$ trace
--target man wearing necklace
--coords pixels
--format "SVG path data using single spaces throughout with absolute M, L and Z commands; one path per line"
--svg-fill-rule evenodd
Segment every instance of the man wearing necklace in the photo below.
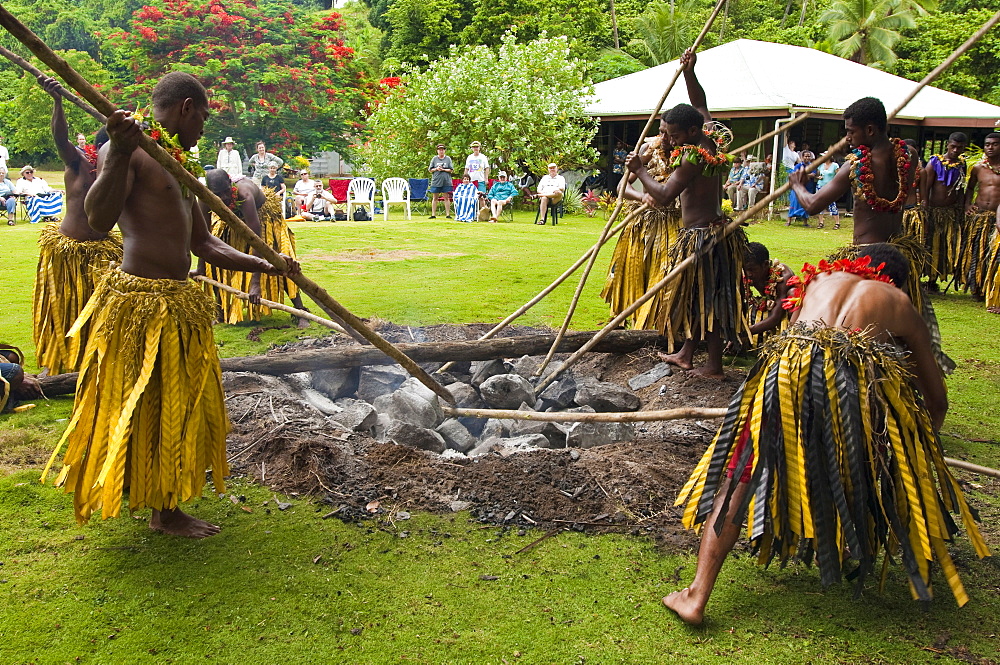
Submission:
M 111 262 L 120 263 L 122 256 L 122 242 L 119 233 L 98 231 L 90 227 L 84 207 L 85 198 L 96 178 L 97 149 L 108 140 L 104 129 L 97 134 L 96 147 L 84 144 L 82 148 L 71 142 L 58 82 L 51 77 L 39 76 L 38 82 L 52 97 L 54 103 L 51 128 L 57 150 L 64 164 L 65 195 L 63 221 L 46 225 L 39 236 L 39 257 L 33 294 L 33 336 L 38 364 L 53 374 L 78 371 L 90 331 L 86 324 L 74 338 L 66 336 L 93 292 L 96 284 L 108 269 Z
M 724 379 L 722 356 L 724 343 L 739 344 L 747 338 L 748 326 L 741 295 L 742 267 L 747 235 L 740 230 L 723 237 L 727 221 L 721 210 L 722 177 L 728 172 L 731 158 L 720 150 L 722 139 L 715 139 L 704 130 L 704 124 L 713 122 L 708 108 L 704 90 L 694 74 L 696 54 L 689 48 L 680 59 L 691 104 L 680 104 L 662 114 L 671 147 L 668 165 L 672 170 L 665 182 L 659 182 L 650 173 L 639 155 L 630 152 L 625 165 L 642 183 L 645 191 L 643 202 L 664 207 L 679 197 L 683 225 L 669 249 L 664 268 L 665 273 L 706 246 L 713 245 L 711 249 L 683 271 L 681 276 L 664 289 L 656 323 L 664 336 L 674 342 L 684 340 L 681 349 L 663 360 L 690 371 L 697 341 L 707 341 L 708 359 L 705 365 L 694 371 L 703 377 Z
M 964 237 L 956 281 L 959 287 L 970 290 L 974 299 L 982 300 L 995 253 L 991 251 L 991 238 L 998 233 L 996 209 L 1000 204 L 1000 133 L 994 131 L 985 137 L 983 159 L 971 167 L 966 192 L 966 215 L 964 229 Z
M 143 127 L 129 111 L 117 110 L 106 121 L 110 140 L 100 151 L 97 178 L 84 203 L 91 227 L 106 234 L 118 223 L 124 238 L 124 256 L 119 269 L 108 272 L 70 333 L 93 318 L 94 323 L 78 381 L 73 412 L 57 451 L 66 445 L 64 465 L 55 483 L 74 493 L 74 510 L 78 521 L 86 522 L 96 510 L 105 518 L 119 515 L 124 490 L 128 488 L 130 509 L 152 508 L 151 529 L 196 539 L 219 533 L 219 527 L 181 512 L 178 504 L 199 496 L 211 467 L 215 489 L 222 492 L 227 469 L 225 444 L 228 427 L 218 358 L 212 335 L 214 303 L 188 276 L 192 253 L 223 268 L 285 275 L 298 273 L 298 262 L 286 257 L 288 271 L 280 271 L 260 258 L 240 253 L 212 235 L 194 196 L 143 150 L 136 150 Z M 190 171 L 199 169 L 188 153 L 202 134 L 209 112 L 208 93 L 194 77 L 180 71 L 163 75 L 152 92 L 153 119 L 149 134 Z
M 790 181 L 804 208 L 812 214 L 822 209 L 853 188 L 855 201 L 853 244 L 839 249 L 830 258 L 856 258 L 861 248 L 870 243 L 890 243 L 910 261 L 909 282 L 905 288 L 915 307 L 922 313 L 932 336 L 932 347 L 944 372 L 951 372 L 955 366 L 953 361 L 941 351 L 939 330 L 931 303 L 923 294 L 919 281 L 921 268 L 927 263 L 926 251 L 919 239 L 902 233 L 903 208 L 917 177 L 918 158 L 915 150 L 900 139 L 890 139 L 887 134 L 887 118 L 882 101 L 868 96 L 851 104 L 843 113 L 848 142 L 853 149 L 844 165 L 830 183 L 813 195 L 806 190 L 806 176 L 793 173 Z
M 795 273 L 786 265 L 777 260 L 771 260 L 766 246 L 758 242 L 751 242 L 747 244 L 744 262 L 744 296 L 747 300 L 746 307 L 750 321 L 750 330 L 754 343 L 758 345 L 771 335 L 782 329 L 787 320 L 786 312 L 780 304 L 788 295 L 788 281 Z M 751 288 L 758 293 L 758 297 L 753 296 Z
M 295 236 L 285 222 L 281 209 L 281 198 L 274 192 L 266 193 L 251 178 L 241 175 L 233 179 L 222 169 L 213 169 L 206 174 L 206 186 L 241 218 L 253 232 L 275 250 L 289 256 L 295 257 Z M 273 302 L 282 302 L 286 292 L 296 309 L 304 309 L 297 285 L 284 277 L 270 276 L 263 280 L 260 272 L 252 273 L 222 269 L 200 258 L 197 272 L 250 295 L 250 301 L 242 300 L 227 292 L 211 287 L 221 308 L 221 320 L 230 324 L 257 320 L 271 313 L 270 309 L 259 304 L 262 297 Z M 212 234 L 242 252 L 251 254 L 252 250 L 248 242 L 221 220 L 213 218 L 206 203 L 201 202 L 202 211 L 206 218 L 212 220 L 211 227 Z M 294 317 L 298 328 L 308 328 L 309 320 Z
M 808 565 L 815 561 L 821 583 L 827 586 L 854 577 L 858 597 L 888 560 L 900 561 L 915 598 L 928 603 L 932 598 L 931 571 L 939 566 L 959 607 L 969 600 L 947 546 L 958 533 L 958 517 L 979 558 L 990 554 L 959 484 L 946 467 L 938 434 L 948 407 L 946 387 L 931 348 L 929 331 L 902 288 L 907 284 L 908 260 L 890 244 L 876 243 L 863 247 L 859 258 L 804 266 L 796 285 L 797 293 L 783 304 L 791 313 L 791 328 L 767 341 L 759 360 L 732 399 L 721 428 L 680 493 L 675 505 L 684 505 L 683 523 L 687 528 L 703 527 L 695 574 L 690 586 L 667 595 L 662 602 L 688 624 L 699 624 L 726 557 L 740 537 L 744 518 L 760 564 L 800 558 Z
M 933 290 L 937 289 L 936 281 L 955 274 L 961 248 L 965 198 L 966 164 L 964 155 L 968 142 L 967 136 L 959 131 L 949 135 L 945 155 L 933 155 L 925 165 L 921 182 L 921 200 L 927 209 L 927 246 L 931 254 L 926 273 L 929 287 Z

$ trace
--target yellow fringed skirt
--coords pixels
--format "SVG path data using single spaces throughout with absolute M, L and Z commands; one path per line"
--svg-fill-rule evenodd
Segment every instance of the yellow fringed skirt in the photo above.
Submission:
M 925 274 L 932 279 L 946 279 L 955 273 L 961 249 L 962 237 L 962 229 L 964 218 L 964 210 L 959 207 L 929 207 L 927 214 L 927 229 L 925 245 L 930 253 L 929 263 L 926 268 Z
M 970 291 L 978 296 L 984 292 L 991 252 L 991 239 L 996 230 L 996 211 L 977 211 L 966 215 L 962 231 L 962 244 L 956 270 L 956 283 L 959 288 Z
M 78 371 L 90 332 L 89 326 L 84 326 L 76 337 L 67 337 L 67 332 L 74 323 L 112 262 L 120 263 L 123 249 L 121 237 L 116 231 L 103 240 L 83 241 L 70 238 L 60 233 L 58 224 L 48 224 L 39 235 L 39 257 L 33 295 L 33 337 L 38 365 L 47 368 L 51 374 Z
M 665 276 L 664 267 L 671 242 L 679 230 L 681 221 L 679 210 L 675 208 L 658 208 L 646 211 L 627 224 L 621 233 L 613 254 L 609 271 L 601 296 L 609 303 L 612 319 L 624 311 L 643 295 L 650 286 L 658 282 Z M 630 327 L 644 330 L 656 328 L 656 316 L 662 296 L 662 291 L 647 302 L 629 318 Z M 630 204 L 623 208 L 623 214 L 630 214 L 638 205 Z
M 874 341 L 869 333 L 798 324 L 765 344 L 761 357 L 731 401 L 721 428 L 682 490 L 676 505 L 686 504 L 682 522 L 690 529 L 706 521 L 727 474 L 750 484 L 739 514 L 747 514 L 747 535 L 759 549 L 759 562 L 767 564 L 776 556 L 782 564 L 794 557 L 810 563 L 815 557 L 823 584 L 838 582 L 844 574 L 843 563 L 847 558 L 857 561 L 857 587 L 859 594 L 867 576 L 876 572 L 878 555 L 884 549 L 882 580 L 890 557 L 899 554 L 916 599 L 931 600 L 931 564 L 938 562 L 957 602 L 963 606 L 968 599 L 946 545 L 959 530 L 949 513 L 958 514 L 979 557 L 990 555 L 959 485 L 945 464 L 940 441 L 904 367 L 904 353 Z
M 678 342 L 687 339 L 703 340 L 706 332 L 719 332 L 724 341 L 736 345 L 747 345 L 749 338 L 749 318 L 745 310 L 742 286 L 744 257 L 748 238 L 741 227 L 723 239 L 726 223 L 718 223 L 707 227 L 679 229 L 675 242 L 669 248 L 666 264 L 663 269 L 664 276 L 690 256 L 697 254 L 697 258 L 663 289 L 661 302 L 656 315 L 657 326 L 665 338 Z
M 983 294 L 985 298 L 985 303 L 988 310 L 994 313 L 1000 314 L 1000 231 L 994 230 L 990 251 L 985 272 L 986 277 L 984 281 Z
M 55 483 L 73 493 L 76 518 L 82 523 L 98 510 L 104 518 L 119 516 L 123 491 L 128 488 L 130 509 L 170 509 L 201 494 L 209 468 L 217 491 L 224 491 L 228 423 L 223 396 L 220 367 L 212 333 L 214 303 L 193 281 L 146 279 L 114 270 L 105 277 L 69 334 L 74 335 L 92 319 L 92 334 L 85 352 L 70 423 L 43 474 L 43 482 L 59 450 L 66 445 L 64 463 Z
M 910 236 L 917 238 L 921 244 L 926 244 L 927 236 L 926 210 L 920 206 L 912 206 L 904 209 L 903 214 L 901 230 L 901 235 Z
M 280 197 L 266 189 L 266 201 L 259 211 L 262 239 L 277 252 L 296 258 L 295 236 L 281 214 Z M 213 292 L 222 309 L 224 323 L 235 324 L 244 321 L 255 321 L 271 313 L 270 308 L 260 305 L 253 305 L 227 292 L 205 285 L 206 291 Z M 261 274 L 261 298 L 283 304 L 286 293 L 290 299 L 299 295 L 298 285 L 283 277 Z M 243 292 L 249 292 L 252 273 L 222 269 L 208 263 L 206 267 L 206 276 Z M 213 215 L 212 234 L 239 251 L 253 254 L 249 242 Z

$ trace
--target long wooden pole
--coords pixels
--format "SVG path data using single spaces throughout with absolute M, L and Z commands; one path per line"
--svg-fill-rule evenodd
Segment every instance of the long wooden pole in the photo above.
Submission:
M 55 91 L 68 101 L 72 103 L 102 123 L 106 123 L 106 117 L 96 109 L 59 84 Z M 34 66 L 28 61 L 20 56 L 5 48 L 0 45 L 0 54 L 36 78 L 47 75 Z
M 480 409 L 445 407 L 444 412 L 449 417 L 467 417 L 507 419 L 546 422 L 647 422 L 682 419 L 709 418 L 720 418 L 726 415 L 727 408 L 710 408 L 688 407 L 665 410 L 626 412 L 583 413 L 577 412 L 544 412 L 498 409 Z
M 276 302 L 261 298 L 259 304 L 268 308 L 289 313 L 299 318 L 305 319 L 342 333 L 349 334 L 346 329 L 333 321 L 323 318 L 304 310 L 299 309 Z M 197 275 L 193 279 L 210 285 L 218 289 L 229 293 L 242 300 L 249 300 L 249 295 L 237 289 L 206 276 Z
M 184 186 L 193 192 L 229 226 L 244 236 L 259 256 L 281 270 L 287 268 L 284 259 L 245 225 L 222 201 L 185 169 L 154 141 L 148 135 L 142 134 L 138 145 L 151 156 Z M 301 273 L 289 278 L 319 304 L 333 313 L 362 335 L 377 348 L 391 357 L 447 403 L 454 404 L 454 397 L 424 370 L 371 329 L 360 319 L 338 302 L 324 289 Z M 82 96 L 106 116 L 116 111 L 114 105 L 92 86 L 62 58 L 56 54 L 33 33 L 12 15 L 4 6 L 0 4 L 0 24 Z
M 536 388 L 536 394 L 540 394 L 561 373 L 577 362 L 590 349 L 588 345 L 599 340 L 611 330 L 618 326 L 633 313 L 665 287 L 698 259 L 712 249 L 715 244 L 737 230 L 742 224 L 790 188 L 790 183 L 786 183 L 739 216 L 725 228 L 715 241 L 707 244 L 699 251 L 689 256 L 674 267 L 661 281 L 649 288 L 643 296 L 611 321 L 586 344 L 575 352 L 555 370 L 542 380 Z M 891 120 L 926 86 L 1000 21 L 1000 12 L 998 12 L 942 63 L 920 81 L 896 108 L 886 118 Z M 825 154 L 808 165 L 806 169 L 810 172 L 829 160 L 836 151 L 847 144 L 846 136 L 828 149 Z
M 570 276 L 603 244 L 609 241 L 620 231 L 636 216 L 648 209 L 647 204 L 642 204 L 633 211 L 622 221 L 610 230 L 603 243 L 599 242 L 592 246 L 573 264 L 549 285 L 495 326 L 489 331 L 478 338 L 481 342 L 492 338 L 514 321 L 543 299 Z M 454 362 L 448 362 L 436 371 L 448 371 Z
M 628 177 L 624 175 L 619 184 L 618 201 L 614 210 L 607 223 L 602 229 L 597 245 L 599 249 L 592 253 L 582 274 L 564 320 L 557 334 L 556 340 L 536 372 L 536 376 L 540 376 L 552 359 L 561 340 L 569 326 L 589 275 L 596 261 L 600 248 L 604 243 L 610 229 L 621 209 L 624 202 L 624 193 L 628 185 Z M 670 81 L 653 111 L 650 115 L 633 151 L 638 153 L 644 139 L 658 115 L 670 92 L 684 69 L 679 66 Z M 692 51 L 696 51 L 708 33 L 711 27 L 726 1 L 718 0 L 713 11 L 690 48 Z
M 944 460 L 947 465 L 984 475 L 988 475 L 996 478 L 1000 478 L 1000 470 L 988 467 L 978 465 L 953 458 L 945 457 Z

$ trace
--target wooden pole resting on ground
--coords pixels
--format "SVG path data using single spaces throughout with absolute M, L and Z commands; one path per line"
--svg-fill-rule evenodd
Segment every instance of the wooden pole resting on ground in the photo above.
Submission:
M 194 193 L 229 226 L 243 236 L 258 255 L 279 269 L 287 268 L 284 259 L 245 225 L 225 204 L 146 134 L 142 134 L 138 145 L 167 170 L 180 184 Z M 455 402 L 453 396 L 417 365 L 371 329 L 360 319 L 338 302 L 324 289 L 303 274 L 288 277 L 322 307 L 336 315 L 380 350 L 391 357 L 422 383 L 451 405 Z M 106 116 L 115 112 L 115 106 L 83 78 L 62 58 L 56 54 L 0 4 L 0 24 L 82 96 Z
M 647 422 L 682 419 L 699 419 L 720 418 L 726 415 L 727 408 L 703 408 L 693 407 L 651 411 L 591 413 L 569 412 L 544 412 L 496 409 L 477 409 L 444 407 L 445 414 L 450 417 L 464 417 L 510 419 L 544 422 L 564 422 L 568 423 L 583 422 L 595 423 L 632 422 Z
M 689 256 L 678 264 L 659 282 L 651 287 L 638 300 L 612 320 L 593 337 L 594 344 L 610 331 L 622 324 L 629 316 L 671 282 L 699 258 L 711 250 L 717 242 L 727 237 L 768 204 L 790 188 L 790 183 L 785 183 L 728 224 L 718 239 L 714 242 L 706 244 L 701 250 Z M 896 108 L 887 116 L 888 120 L 894 118 L 916 95 L 921 89 L 927 85 L 974 44 L 1000 20 L 1000 12 L 997 12 L 971 37 L 950 55 L 947 59 L 921 80 Z M 536 389 L 536 395 L 541 393 L 557 376 L 577 362 L 589 349 L 586 343 L 539 383 Z M 828 149 L 826 153 L 808 165 L 805 170 L 811 171 L 829 160 L 836 151 L 848 144 L 845 137 Z

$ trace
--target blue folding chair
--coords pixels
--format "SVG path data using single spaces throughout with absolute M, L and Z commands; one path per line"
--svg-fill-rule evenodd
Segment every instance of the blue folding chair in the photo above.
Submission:
M 418 179 L 416 178 L 407 178 L 410 189 L 410 200 L 411 204 L 421 203 L 420 209 L 421 213 L 426 212 L 426 206 L 429 199 L 428 195 L 429 183 L 429 179 L 425 178 Z M 416 209 L 417 205 L 414 205 L 414 209 Z

